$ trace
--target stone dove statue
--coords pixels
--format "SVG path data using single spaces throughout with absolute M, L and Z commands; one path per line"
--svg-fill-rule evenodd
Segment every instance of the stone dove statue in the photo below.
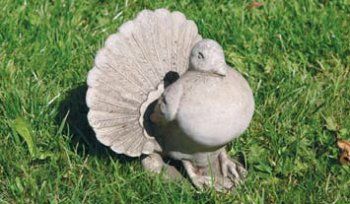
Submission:
M 225 145 L 243 133 L 250 123 L 254 110 L 254 101 L 252 92 L 247 82 L 241 75 L 226 64 L 223 50 L 219 44 L 213 40 L 201 38 L 193 21 L 187 20 L 181 12 L 170 12 L 164 9 L 159 9 L 154 11 L 145 10 L 139 13 L 136 19 L 123 24 L 119 29 L 117 34 L 111 35 L 96 57 L 94 67 L 88 74 L 88 90 L 86 99 L 89 110 L 88 119 L 96 134 L 97 139 L 117 153 L 135 157 L 143 156 L 142 163 L 145 169 L 159 174 L 167 165 L 164 161 L 165 156 L 181 161 L 186 172 L 193 184 L 200 189 L 212 186 L 217 190 L 228 190 L 233 188 L 245 177 L 246 171 L 240 163 L 230 158 L 225 150 Z

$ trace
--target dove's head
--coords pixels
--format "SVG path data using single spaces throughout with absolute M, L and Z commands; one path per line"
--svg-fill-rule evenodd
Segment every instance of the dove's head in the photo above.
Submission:
M 224 53 L 222 48 L 216 41 L 209 39 L 204 39 L 196 43 L 191 52 L 190 59 L 190 69 L 193 70 L 217 74 L 223 76 L 225 76 L 227 72 L 227 66 L 225 60 Z

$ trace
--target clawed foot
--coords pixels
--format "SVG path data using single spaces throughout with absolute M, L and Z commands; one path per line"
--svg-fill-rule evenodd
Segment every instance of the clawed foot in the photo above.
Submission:
M 200 189 L 204 189 L 210 187 L 214 187 L 215 190 L 220 191 L 227 191 L 232 189 L 240 184 L 246 176 L 247 172 L 243 166 L 238 162 L 228 157 L 227 153 L 224 151 L 222 151 L 217 158 L 213 163 L 206 167 L 197 167 L 193 165 L 190 161 L 183 161 L 183 164 L 187 173 L 191 180 L 194 186 Z
M 217 191 L 227 191 L 231 190 L 240 184 L 245 179 L 247 172 L 243 166 L 238 162 L 230 158 L 225 151 L 221 151 L 213 160 L 208 166 L 203 166 L 201 167 L 193 165 L 192 161 L 184 160 L 182 162 L 184 167 L 194 186 L 199 189 L 204 189 L 213 187 Z M 159 174 L 159 173 L 164 172 L 165 178 L 174 179 L 181 179 L 183 178 L 177 169 L 171 166 L 164 162 L 162 157 L 158 154 L 151 154 L 142 159 L 142 164 L 145 169 L 151 172 Z
M 202 189 L 204 188 L 211 187 L 214 183 L 212 179 L 212 177 L 208 176 L 196 176 L 192 178 L 193 184 L 197 187 Z
M 206 167 L 197 167 L 195 166 L 189 161 L 184 160 L 183 163 L 185 169 L 193 184 L 196 188 L 202 189 L 210 187 L 214 185 L 215 185 L 214 177 L 212 177 L 206 173 L 207 169 Z M 216 186 L 216 188 L 221 188 L 220 186 Z
M 238 162 L 230 158 L 229 157 L 226 152 L 227 151 L 224 151 L 219 154 L 219 162 L 221 170 L 221 175 L 222 173 L 223 178 L 228 178 L 236 185 L 237 185 L 242 182 L 245 178 L 247 174 L 247 172 L 245 168 Z

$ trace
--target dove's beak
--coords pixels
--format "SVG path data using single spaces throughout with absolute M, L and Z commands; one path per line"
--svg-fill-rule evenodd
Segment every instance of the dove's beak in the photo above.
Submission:
M 217 74 L 221 76 L 226 76 L 227 72 L 227 69 L 226 64 L 223 64 L 219 66 L 219 67 L 215 72 L 215 74 Z

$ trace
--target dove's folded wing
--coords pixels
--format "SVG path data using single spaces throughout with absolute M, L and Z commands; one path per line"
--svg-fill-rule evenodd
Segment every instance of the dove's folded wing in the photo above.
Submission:
M 165 90 L 162 96 L 160 103 L 160 109 L 162 113 L 167 121 L 171 121 L 175 119 L 183 93 L 183 86 L 180 84 L 182 83 L 174 83 Z

